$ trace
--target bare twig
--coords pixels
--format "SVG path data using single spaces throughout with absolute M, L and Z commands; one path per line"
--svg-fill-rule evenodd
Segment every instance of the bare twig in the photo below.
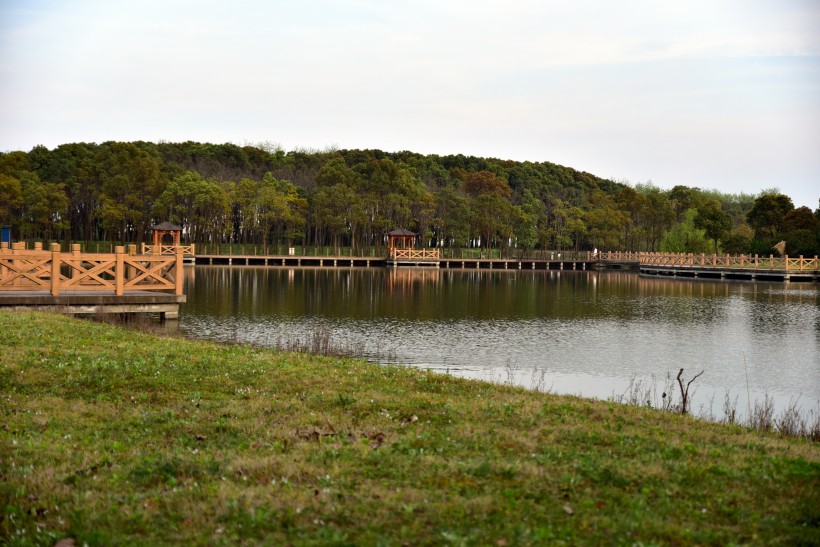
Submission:
M 684 386 L 682 376 L 684 370 L 685 369 L 681 368 L 676 378 L 678 382 L 681 392 L 681 414 L 687 414 L 688 405 L 689 399 L 689 389 L 692 383 L 701 375 L 706 371 L 702 371 L 696 375 Z

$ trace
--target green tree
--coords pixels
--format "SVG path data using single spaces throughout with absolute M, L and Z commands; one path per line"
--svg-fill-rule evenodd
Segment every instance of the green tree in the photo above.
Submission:
M 480 239 L 482 247 L 489 250 L 497 236 L 501 236 L 500 241 L 502 247 L 508 244 L 506 240 L 512 233 L 512 206 L 509 199 L 512 192 L 507 181 L 490 171 L 483 170 L 464 174 L 463 189 L 470 199 L 470 207 L 472 211 L 473 228 Z
M 591 245 L 601 250 L 618 249 L 622 248 L 622 237 L 625 225 L 632 221 L 629 217 L 617 204 L 614 198 L 599 190 L 594 190 L 590 197 L 590 208 L 585 215 L 585 219 L 588 230 L 588 235 Z
M 307 208 L 307 200 L 299 195 L 297 188 L 290 182 L 276 179 L 271 173 L 266 173 L 261 181 L 254 204 L 257 212 L 259 225 L 266 254 L 272 232 L 278 232 L 285 240 L 286 244 L 290 246 L 293 239 L 300 236 L 305 223 L 305 215 Z
M 161 173 L 159 159 L 135 144 L 114 142 L 104 144 L 96 156 L 97 175 L 101 189 L 101 205 L 99 212 L 103 225 L 109 232 L 109 236 L 115 236 L 122 241 L 141 241 L 147 231 L 155 201 L 164 189 L 165 180 Z
M 644 236 L 644 245 L 642 250 L 651 251 L 658 251 L 662 235 L 670 229 L 676 216 L 672 201 L 668 198 L 666 194 L 652 184 L 638 184 L 635 188 L 646 197 L 646 203 L 642 218 L 642 229 Z
M 188 234 L 192 242 L 199 243 L 210 240 L 219 240 L 219 236 L 224 230 L 229 209 L 229 202 L 227 191 L 216 182 L 204 179 L 199 173 L 188 171 L 170 181 L 155 203 L 155 215 L 171 221 L 183 228 L 183 233 Z
M 820 253 L 820 245 L 818 245 L 818 230 L 820 230 L 820 223 L 817 218 L 808 207 L 799 207 L 788 212 L 784 217 L 783 232 L 783 237 L 786 242 L 786 253 L 790 256 L 814 256 Z
M 18 209 L 22 201 L 22 188 L 20 180 L 14 177 L 0 173 L 0 224 L 10 224 L 17 221 Z
M 434 194 L 435 211 L 432 223 L 435 233 L 435 238 L 448 247 L 466 246 L 470 238 L 470 229 L 472 222 L 472 213 L 467 197 L 456 189 L 451 187 L 444 187 Z
M 705 230 L 697 228 L 695 224 L 695 219 L 697 215 L 697 209 L 692 208 L 684 213 L 682 221 L 676 224 L 668 231 L 664 235 L 661 241 L 660 248 L 660 252 L 679 253 L 708 253 L 710 245 L 709 241 L 706 237 Z
M 785 219 L 787 214 L 794 209 L 793 201 L 788 196 L 781 194 L 765 194 L 760 196 L 756 199 L 752 208 L 747 215 L 747 221 L 755 230 L 757 235 L 761 235 L 772 240 L 776 239 L 780 236 L 785 224 Z
M 721 203 L 717 200 L 711 200 L 702 205 L 698 208 L 694 221 L 696 227 L 704 230 L 705 236 L 713 241 L 714 245 L 714 254 L 718 253 L 718 241 L 722 239 L 728 234 L 732 227 L 732 220 L 730 215 L 722 210 Z
M 22 172 L 21 177 L 22 202 L 21 233 L 24 238 L 41 238 L 47 240 L 59 239 L 60 232 L 70 227 L 67 218 L 68 200 L 66 196 L 64 186 L 56 183 L 42 182 L 34 172 Z
M 746 254 L 750 252 L 750 248 L 754 237 L 754 230 L 746 223 L 744 222 L 733 228 L 730 232 L 722 241 L 722 247 L 724 252 L 731 254 Z

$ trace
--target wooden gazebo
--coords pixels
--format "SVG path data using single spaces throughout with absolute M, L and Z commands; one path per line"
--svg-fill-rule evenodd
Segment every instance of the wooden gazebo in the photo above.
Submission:
M 142 245 L 142 253 L 159 255 L 166 254 L 174 254 L 179 250 L 185 255 L 194 256 L 194 244 L 183 246 L 181 243 L 181 236 L 182 228 L 170 222 L 166 221 L 157 225 L 152 228 L 153 234 L 153 245 Z M 163 243 L 163 240 L 170 235 L 172 239 L 172 243 Z
M 388 251 L 392 253 L 393 249 L 413 249 L 415 246 L 415 239 L 417 234 L 408 230 L 401 228 L 388 232 Z
M 162 245 L 163 239 L 166 235 L 171 235 L 173 238 L 173 246 L 180 246 L 182 228 L 170 222 L 166 221 L 159 224 L 153 227 L 153 245 L 157 247 Z
M 401 228 L 388 232 L 388 255 L 387 264 L 390 266 L 398 266 L 402 265 L 411 266 L 431 266 L 438 267 L 439 263 L 439 253 L 438 249 L 429 250 L 425 249 L 415 250 L 415 243 L 417 234 L 405 229 Z

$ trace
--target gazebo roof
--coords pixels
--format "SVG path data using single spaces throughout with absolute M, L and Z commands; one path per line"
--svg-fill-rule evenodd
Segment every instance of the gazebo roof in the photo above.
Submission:
M 405 237 L 416 236 L 417 234 L 408 230 L 401 228 L 388 232 L 389 237 L 390 236 L 396 236 L 400 237 L 404 236 Z
M 153 227 L 153 230 L 158 231 L 181 231 L 182 228 L 170 222 L 166 221 Z

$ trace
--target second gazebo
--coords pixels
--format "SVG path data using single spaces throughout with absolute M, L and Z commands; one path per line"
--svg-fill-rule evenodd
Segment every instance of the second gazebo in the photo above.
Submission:
M 426 266 L 439 267 L 439 253 L 438 249 L 426 250 L 428 249 L 415 249 L 415 243 L 417 234 L 406 229 L 400 228 L 388 232 L 388 252 L 387 265 L 395 267 L 398 266 Z

